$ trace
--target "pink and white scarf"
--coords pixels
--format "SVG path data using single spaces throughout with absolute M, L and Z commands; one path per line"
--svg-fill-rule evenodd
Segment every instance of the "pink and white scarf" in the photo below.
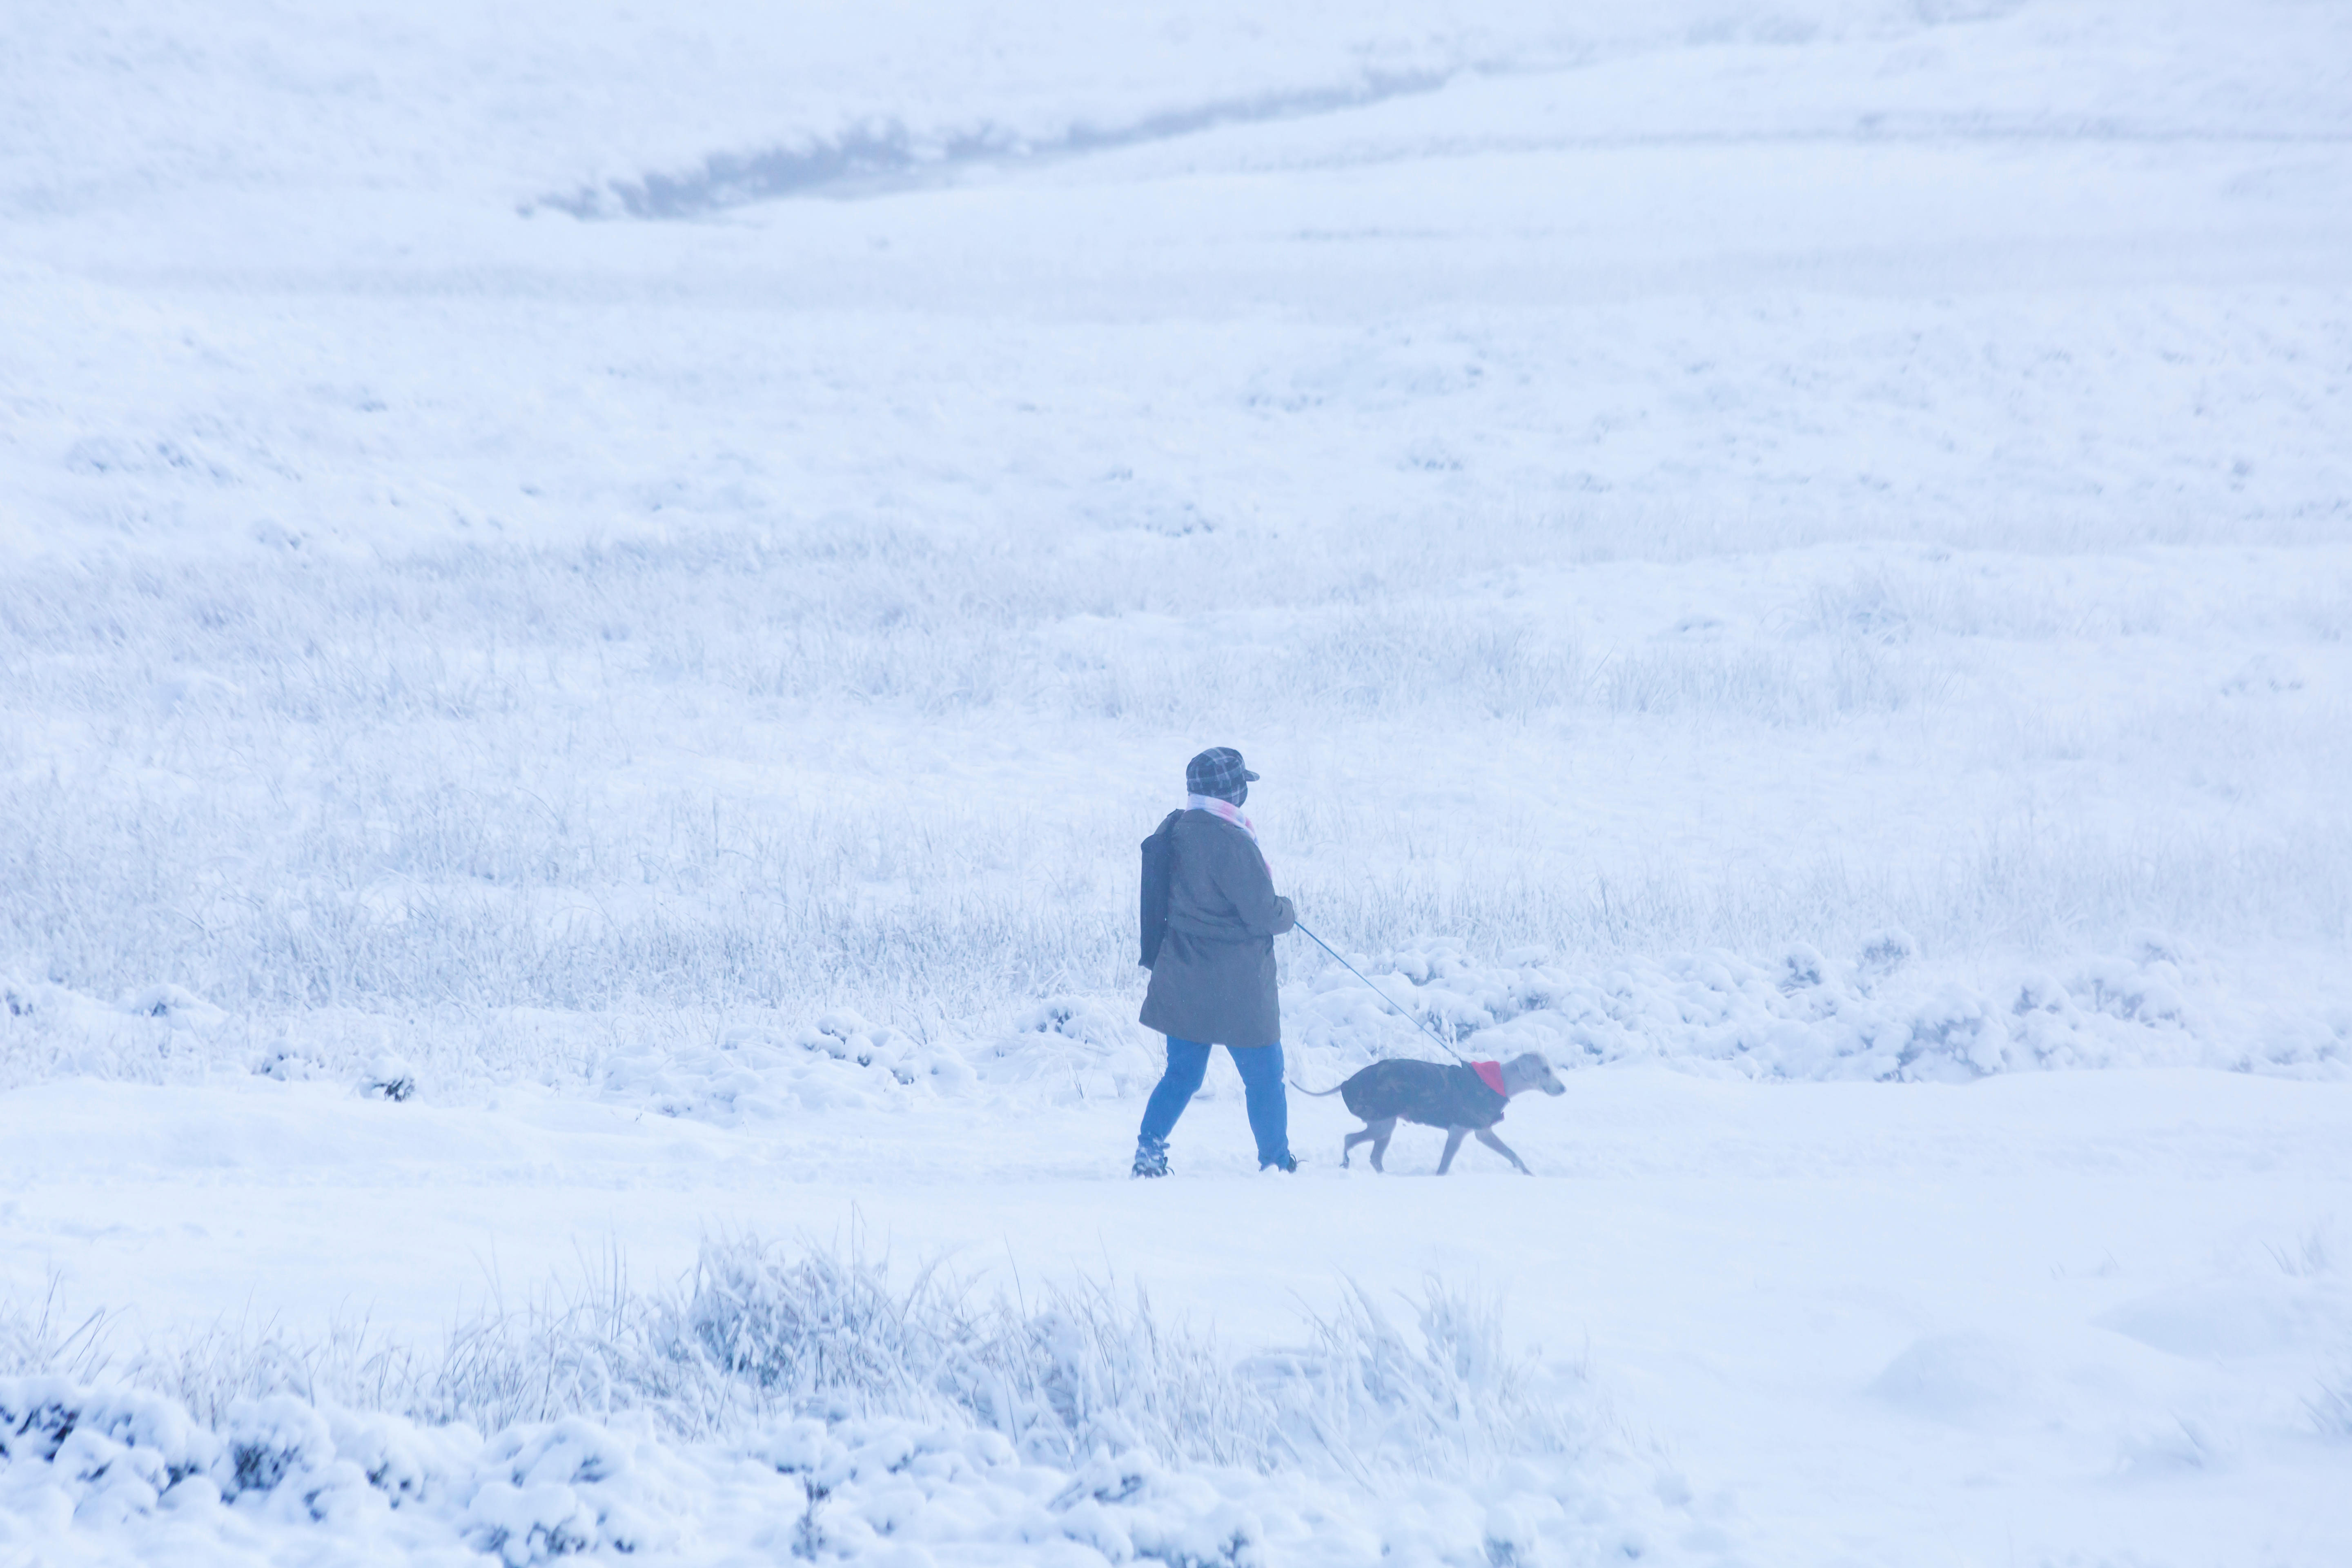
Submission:
M 1254 825 L 1248 816 L 1234 804 L 1220 797 L 1192 794 L 1187 796 L 1187 808 L 1206 811 L 1240 828 L 1250 837 L 1254 844 L 1259 842 Z

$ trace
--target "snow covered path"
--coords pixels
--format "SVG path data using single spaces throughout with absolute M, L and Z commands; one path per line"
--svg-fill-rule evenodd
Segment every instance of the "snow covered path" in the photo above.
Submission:
M 616 1248 L 640 1279 L 682 1271 L 706 1232 L 862 1237 L 903 1262 L 942 1256 L 1000 1282 L 1114 1274 L 1239 1343 L 1282 1343 L 1303 1306 L 1324 1308 L 1350 1278 L 1385 1294 L 1433 1272 L 1504 1292 L 1510 1328 L 1586 1368 L 1629 1432 L 1651 1441 L 1661 1486 L 1691 1492 L 1692 1539 L 1666 1560 L 1899 1564 L 2010 1561 L 2322 1564 L 2352 1551 L 2352 1508 L 2305 1406 L 2345 1354 L 2352 1285 L 2330 1254 L 2335 1217 L 2352 1211 L 2352 1088 L 2182 1070 L 2014 1075 L 1970 1086 L 1744 1085 L 1639 1067 L 1573 1075 L 1568 1098 L 1517 1110 L 1507 1131 L 1542 1177 L 1511 1177 L 1473 1152 L 1451 1179 L 1430 1178 L 1435 1137 L 1400 1140 L 1389 1178 L 1329 1164 L 1342 1114 L 1310 1101 L 1297 1113 L 1300 1147 L 1324 1155 L 1296 1183 L 1252 1176 L 1236 1104 L 1204 1100 L 1179 1136 L 1179 1179 L 1139 1184 L 1115 1177 L 1136 1113 L 1132 1102 L 978 1120 L 953 1107 L 733 1131 L 516 1090 L 489 1109 L 358 1100 L 339 1089 L 256 1080 L 196 1090 L 61 1082 L 7 1095 L 0 1256 L 20 1297 L 59 1268 L 77 1304 L 114 1304 L 144 1331 L 267 1314 L 316 1332 L 336 1313 L 425 1342 L 497 1284 L 517 1297 Z

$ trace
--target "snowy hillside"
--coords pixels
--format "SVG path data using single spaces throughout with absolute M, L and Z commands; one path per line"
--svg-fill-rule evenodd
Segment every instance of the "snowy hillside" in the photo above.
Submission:
M 34 4 L 12 12 L 0 89 L 0 1563 L 651 1562 L 2336 1564 L 2351 1556 L 2352 1317 L 2337 1228 L 2352 1178 L 2352 11 L 2311 0 L 1282 5 Z M 1294 1098 L 1298 1177 L 1259 1177 L 1222 1054 L 1160 1184 L 1125 1179 L 1161 1041 L 1136 1022 L 1135 849 L 1207 745 L 1242 748 L 1275 884 L 1382 994 L 1298 938 L 1278 947 L 1289 1075 L 1310 1089 L 1398 1055 L 1542 1053 L 1570 1091 L 1509 1115 L 1531 1182 L 1475 1148 L 1439 1183 L 1435 1132 L 1402 1131 L 1386 1177 L 1339 1166 L 1340 1102 Z

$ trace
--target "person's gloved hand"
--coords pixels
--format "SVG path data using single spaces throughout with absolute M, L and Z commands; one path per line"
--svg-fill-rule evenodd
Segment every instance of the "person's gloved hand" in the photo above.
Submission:
M 1297 923 L 1295 909 L 1290 900 L 1286 897 L 1276 896 L 1277 917 L 1274 933 L 1281 934 L 1293 929 Z

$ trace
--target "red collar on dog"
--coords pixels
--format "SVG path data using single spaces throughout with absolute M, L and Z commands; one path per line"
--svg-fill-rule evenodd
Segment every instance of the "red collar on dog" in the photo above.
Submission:
M 1487 1088 L 1499 1096 L 1508 1099 L 1508 1092 L 1505 1086 L 1500 1063 L 1487 1060 L 1470 1063 L 1472 1069 Z

